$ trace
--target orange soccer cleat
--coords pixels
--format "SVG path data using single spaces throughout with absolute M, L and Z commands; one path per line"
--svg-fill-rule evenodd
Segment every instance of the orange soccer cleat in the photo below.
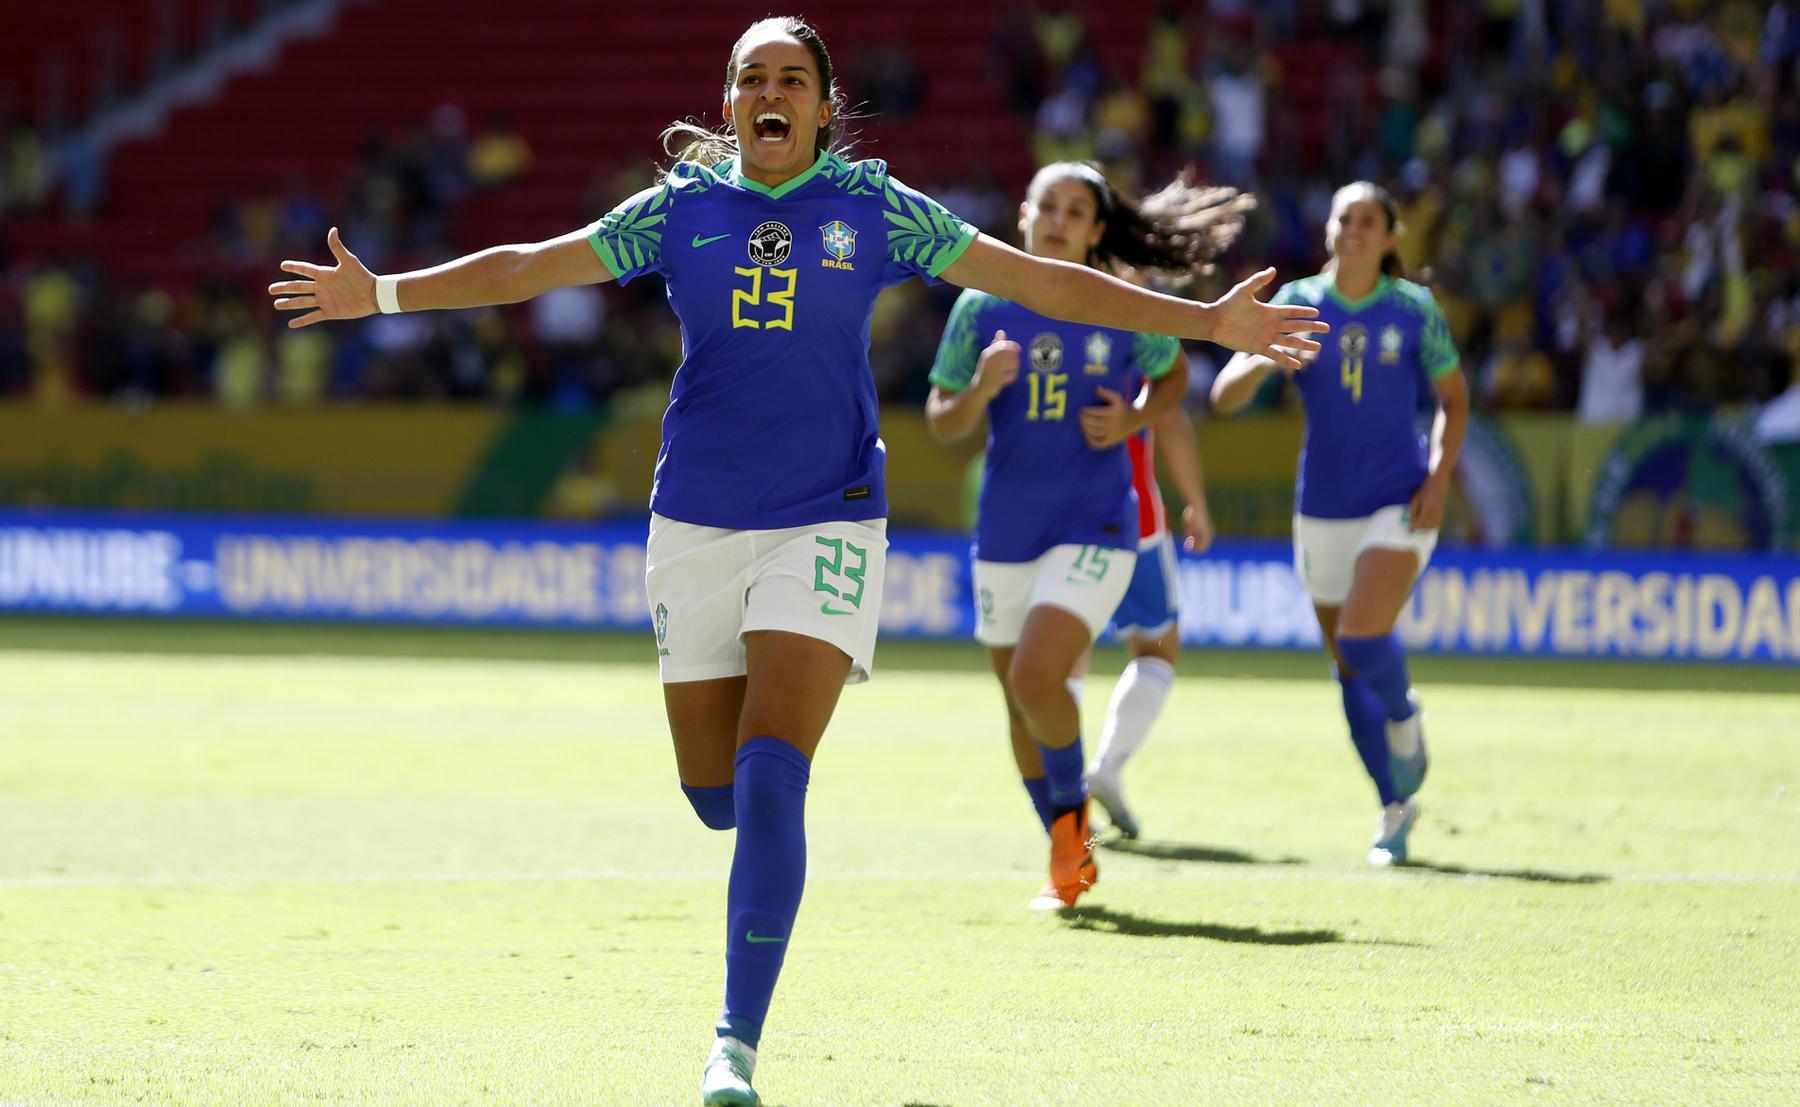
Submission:
M 1050 885 L 1039 895 L 1039 901 L 1051 896 L 1065 907 L 1074 905 L 1078 897 L 1098 882 L 1098 869 L 1093 850 L 1094 840 L 1089 823 L 1089 800 L 1084 798 L 1080 806 L 1057 817 L 1051 827 Z

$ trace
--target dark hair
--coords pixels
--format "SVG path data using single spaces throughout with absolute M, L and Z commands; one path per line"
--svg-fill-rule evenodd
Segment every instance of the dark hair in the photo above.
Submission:
M 1097 208 L 1097 221 L 1104 224 L 1099 242 L 1091 249 L 1088 264 L 1105 270 L 1134 270 L 1158 274 L 1175 284 L 1183 284 L 1209 271 L 1242 229 L 1245 213 L 1257 204 L 1254 197 L 1227 186 L 1198 186 L 1191 170 L 1185 170 L 1166 187 L 1136 202 L 1116 192 L 1097 165 L 1087 162 L 1067 161 L 1048 164 L 1035 174 L 1027 190 L 1028 198 L 1055 179 L 1070 178 L 1085 184 L 1093 194 Z
M 823 92 L 832 109 L 831 118 L 819 129 L 815 144 L 815 158 L 819 151 L 836 150 L 840 123 L 847 120 L 848 106 L 835 81 L 833 67 L 827 48 L 817 30 L 798 17 L 767 17 L 750 25 L 732 47 L 725 74 L 724 95 L 729 100 L 738 77 L 738 60 L 745 43 L 758 33 L 772 27 L 793 38 L 807 48 L 813 57 Z M 709 129 L 687 120 L 671 123 L 662 133 L 663 150 L 678 161 L 694 161 L 709 165 L 732 159 L 741 153 L 738 137 L 728 124 L 721 130 Z
M 1364 180 L 1350 183 L 1337 190 L 1333 195 L 1330 208 L 1331 218 L 1336 219 L 1349 204 L 1363 200 L 1375 200 L 1386 216 L 1388 230 L 1396 234 L 1403 233 L 1398 217 L 1397 205 L 1391 195 L 1382 187 L 1372 182 Z M 1406 276 L 1403 262 L 1395 250 L 1387 250 L 1382 256 L 1380 268 L 1381 273 L 1393 278 L 1402 278 Z M 1335 270 L 1336 260 L 1335 256 L 1326 264 L 1326 271 Z

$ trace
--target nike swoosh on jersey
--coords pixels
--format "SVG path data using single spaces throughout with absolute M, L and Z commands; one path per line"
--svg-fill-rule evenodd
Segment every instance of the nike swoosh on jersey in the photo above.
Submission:
M 695 235 L 691 243 L 691 247 L 698 248 L 726 238 L 730 237 L 729 231 L 728 233 L 704 237 L 699 235 Z

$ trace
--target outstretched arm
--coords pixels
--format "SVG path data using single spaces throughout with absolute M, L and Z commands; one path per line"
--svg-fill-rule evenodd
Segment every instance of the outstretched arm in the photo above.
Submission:
M 397 309 L 408 311 L 463 308 L 519 302 L 559 287 L 612 281 L 614 275 L 599 261 L 582 230 L 540 243 L 500 246 L 464 256 L 437 266 L 395 276 Z M 268 287 L 277 310 L 307 312 L 289 321 L 291 329 L 332 320 L 361 318 L 378 312 L 377 277 L 342 242 L 335 227 L 329 231 L 327 242 L 337 264 L 328 267 L 299 261 L 284 261 L 280 268 L 305 279 L 275 282 Z
M 1147 291 L 1086 266 L 1034 257 L 983 234 L 976 237 L 956 260 L 942 270 L 940 277 L 961 286 L 980 289 L 1054 318 L 1075 322 L 1215 342 L 1235 350 L 1256 353 L 1288 367 L 1298 367 L 1296 352 L 1317 352 L 1319 344 L 1308 336 L 1329 331 L 1328 325 L 1316 319 L 1317 308 L 1294 305 L 1272 305 L 1256 300 L 1255 294 L 1274 278 L 1274 270 L 1265 270 L 1239 283 L 1223 299 L 1207 305 Z

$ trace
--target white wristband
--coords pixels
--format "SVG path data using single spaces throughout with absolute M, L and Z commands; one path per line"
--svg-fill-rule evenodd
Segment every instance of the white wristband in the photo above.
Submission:
M 375 290 L 376 300 L 380 311 L 385 314 L 393 314 L 402 312 L 397 297 L 397 290 L 398 278 L 393 276 L 377 276 Z

